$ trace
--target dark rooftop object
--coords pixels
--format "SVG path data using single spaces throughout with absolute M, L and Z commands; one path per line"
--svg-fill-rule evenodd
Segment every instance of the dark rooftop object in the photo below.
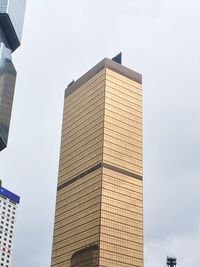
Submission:
M 167 262 L 166 263 L 168 267 L 175 267 L 177 265 L 177 261 L 175 257 L 167 257 Z
M 74 82 L 74 80 L 72 80 L 68 85 L 67 87 L 70 87 Z
M 122 64 L 122 52 L 119 53 L 119 54 L 112 58 L 112 60 L 120 64 Z

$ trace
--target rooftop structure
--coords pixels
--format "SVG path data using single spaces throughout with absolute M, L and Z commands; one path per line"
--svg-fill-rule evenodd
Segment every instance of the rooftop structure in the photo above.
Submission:
M 174 257 L 167 257 L 167 262 L 166 263 L 168 267 L 176 267 L 177 263 L 177 259 Z

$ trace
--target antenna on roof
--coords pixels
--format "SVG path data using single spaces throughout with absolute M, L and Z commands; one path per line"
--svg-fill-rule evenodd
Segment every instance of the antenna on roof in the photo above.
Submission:
M 177 259 L 174 257 L 167 257 L 167 262 L 166 263 L 168 267 L 176 267 L 177 263 Z
M 116 56 L 112 58 L 112 60 L 120 64 L 122 64 L 122 52 L 120 52 L 120 53 L 116 55 Z

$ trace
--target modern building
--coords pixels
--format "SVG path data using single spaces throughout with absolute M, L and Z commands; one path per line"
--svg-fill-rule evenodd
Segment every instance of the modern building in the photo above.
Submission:
M 19 196 L 0 186 L 0 266 L 3 267 L 10 267 L 11 265 L 12 254 L 13 250 L 12 247 L 14 235 L 14 230 L 16 215 L 18 205 L 20 201 L 20 200 Z
M 52 251 L 51 267 L 93 267 L 97 266 L 108 267 L 143 267 L 143 209 L 142 142 L 142 78 L 140 74 L 122 65 L 119 55 L 112 60 L 105 58 L 80 78 L 69 85 L 65 92 L 65 97 L 59 170 L 56 205 L 54 232 Z
M 15 86 L 16 76 L 16 71 L 14 66 L 12 62 L 12 58 L 11 54 L 20 46 L 23 24 L 26 0 L 0 0 L 0 151 L 4 149 L 7 145 L 8 137 L 11 115 Z

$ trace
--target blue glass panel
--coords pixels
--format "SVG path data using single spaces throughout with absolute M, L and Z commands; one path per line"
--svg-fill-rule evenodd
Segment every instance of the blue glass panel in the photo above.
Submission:
M 2 187 L 0 187 L 0 195 L 1 195 L 18 204 L 19 204 L 20 201 L 20 197 L 6 189 Z

